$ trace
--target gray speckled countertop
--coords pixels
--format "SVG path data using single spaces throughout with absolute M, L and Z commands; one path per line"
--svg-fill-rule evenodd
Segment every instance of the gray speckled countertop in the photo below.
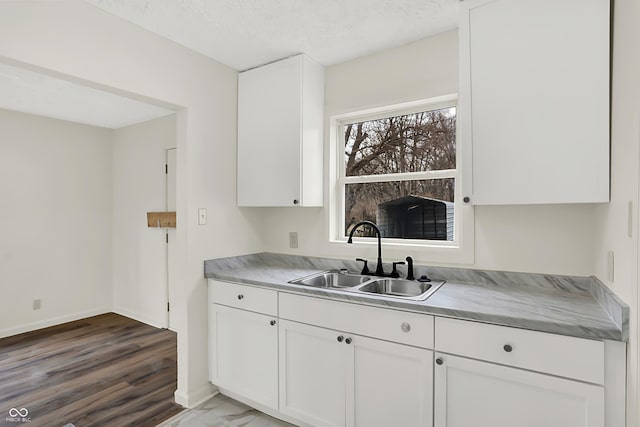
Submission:
M 226 281 L 266 287 L 278 290 L 319 296 L 332 299 L 484 322 L 545 332 L 588 338 L 628 341 L 628 330 L 629 308 L 596 278 L 445 268 L 414 266 L 415 275 L 428 274 L 433 280 L 446 280 L 445 284 L 425 301 L 413 301 L 290 284 L 289 281 L 329 269 L 347 268 L 350 272 L 359 272 L 360 267 L 355 261 L 264 253 L 226 258 L 205 261 L 205 277 Z M 398 266 L 402 277 L 406 274 L 405 266 Z M 390 271 L 390 266 L 385 265 L 385 271 Z

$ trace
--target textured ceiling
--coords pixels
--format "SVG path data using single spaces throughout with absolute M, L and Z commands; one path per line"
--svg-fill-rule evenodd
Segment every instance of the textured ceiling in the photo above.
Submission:
M 84 0 L 113 14 L 236 69 L 243 70 L 299 53 L 304 53 L 326 66 L 405 44 L 441 32 L 457 27 L 459 0 Z
M 173 114 L 174 111 L 110 93 L 13 66 L 0 63 L 0 108 L 113 129 Z
M 84 0 L 105 11 L 239 70 L 244 70 L 299 53 L 304 53 L 326 66 L 402 45 L 457 27 L 458 0 Z M 117 128 L 171 114 L 170 110 L 12 66 L 0 63 L 0 108 L 109 128 Z

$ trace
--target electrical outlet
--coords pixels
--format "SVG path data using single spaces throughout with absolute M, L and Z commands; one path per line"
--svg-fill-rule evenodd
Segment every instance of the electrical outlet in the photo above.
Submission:
M 289 232 L 289 247 L 292 248 L 298 248 L 298 233 L 296 232 Z
M 613 283 L 614 281 L 614 252 L 610 250 L 607 254 L 607 279 L 608 281 Z
M 33 302 L 33 310 L 40 310 L 41 308 L 41 299 L 34 299 Z
M 198 209 L 198 224 L 201 225 L 206 225 L 207 223 L 207 209 L 205 208 L 202 208 Z

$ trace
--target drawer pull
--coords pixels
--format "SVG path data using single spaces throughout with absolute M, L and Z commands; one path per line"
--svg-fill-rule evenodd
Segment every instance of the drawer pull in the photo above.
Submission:
M 436 360 L 436 364 L 439 365 L 443 365 L 443 359 L 441 358 L 437 358 Z
M 401 330 L 404 332 L 409 332 L 411 329 L 411 325 L 407 322 L 403 322 L 401 325 Z
M 505 352 L 512 352 L 513 349 L 511 345 L 507 344 L 503 346 L 503 348 Z
M 270 323 L 271 326 L 273 326 L 277 323 L 276 322 L 275 320 L 271 320 Z
M 237 296 L 238 300 L 242 300 L 244 297 L 244 295 L 240 294 Z
M 342 336 L 338 336 L 337 339 L 338 342 L 342 342 L 344 339 L 344 337 Z
M 352 341 L 352 339 L 350 338 L 346 338 L 345 342 L 346 344 L 350 344 Z

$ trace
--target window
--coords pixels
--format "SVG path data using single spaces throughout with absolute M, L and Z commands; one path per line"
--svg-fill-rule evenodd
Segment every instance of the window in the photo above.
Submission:
M 461 191 L 458 166 L 459 158 L 456 134 L 456 97 L 450 96 L 437 99 L 332 117 L 334 135 L 333 148 L 336 160 L 333 168 L 336 178 L 331 200 L 335 204 L 331 220 L 332 240 L 343 241 L 356 223 L 366 220 L 376 223 L 387 243 L 418 245 L 437 247 L 460 247 L 462 223 Z M 360 226 L 354 235 L 361 237 L 375 237 L 374 230 Z

